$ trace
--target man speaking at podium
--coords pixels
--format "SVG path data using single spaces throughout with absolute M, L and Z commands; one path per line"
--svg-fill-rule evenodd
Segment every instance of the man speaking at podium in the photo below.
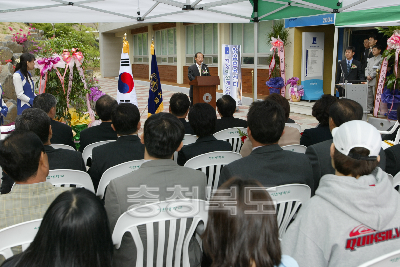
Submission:
M 195 59 L 196 63 L 192 65 L 188 68 L 188 77 L 190 81 L 194 80 L 197 76 L 210 76 L 209 70 L 206 64 L 203 64 L 203 60 L 204 56 L 201 52 L 197 52 L 195 55 Z M 191 106 L 193 106 L 193 85 L 190 85 L 189 97 L 190 97 Z

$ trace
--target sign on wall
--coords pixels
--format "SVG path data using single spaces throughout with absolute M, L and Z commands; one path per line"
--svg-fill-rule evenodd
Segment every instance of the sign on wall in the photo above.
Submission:
M 301 98 L 304 100 L 318 100 L 323 94 L 323 77 L 324 55 L 324 32 L 302 32 L 302 58 L 301 79 L 301 83 L 304 89 L 304 96 Z
M 242 88 L 241 65 L 241 45 L 228 45 L 222 44 L 223 58 L 223 95 L 229 95 L 236 100 L 237 106 L 242 105 Z

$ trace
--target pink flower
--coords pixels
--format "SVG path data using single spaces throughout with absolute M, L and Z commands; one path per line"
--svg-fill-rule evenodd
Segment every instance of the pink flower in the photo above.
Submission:
M 31 28 L 28 29 L 31 30 Z
M 36 28 L 33 28 L 34 31 Z
M 26 34 L 23 34 L 24 37 L 26 37 Z
M 29 33 L 28 31 L 28 35 L 31 35 L 30 31 Z
M 9 29 L 10 31 L 14 31 L 13 30 L 10 26 Z
M 29 23 L 29 26 L 32 26 L 32 23 Z
M 23 29 L 20 29 L 20 31 L 23 31 Z

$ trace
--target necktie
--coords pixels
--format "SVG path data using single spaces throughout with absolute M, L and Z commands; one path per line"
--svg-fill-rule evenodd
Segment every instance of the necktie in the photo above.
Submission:
M 350 61 L 347 61 L 347 71 L 349 74 L 351 66 L 350 64 Z
M 202 76 L 201 69 L 201 65 L 199 65 L 198 68 L 200 75 L 201 76 Z

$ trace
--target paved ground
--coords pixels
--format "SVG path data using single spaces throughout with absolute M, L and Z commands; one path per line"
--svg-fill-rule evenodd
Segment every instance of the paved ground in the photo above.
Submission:
M 311 114 L 311 108 L 313 103 L 303 102 L 301 105 L 291 104 L 291 111 L 290 116 L 296 123 L 301 124 L 302 130 L 315 127 L 319 123 L 313 116 L 303 114 Z M 147 118 L 147 114 L 148 112 L 147 108 L 148 94 L 149 88 L 146 86 L 135 84 L 138 101 L 139 109 L 141 117 L 142 129 Z M 116 98 L 117 96 L 117 82 L 115 79 L 107 78 L 99 78 L 99 84 L 102 91 Z M 176 92 L 165 90 L 163 90 L 163 94 L 164 112 L 168 112 L 169 108 L 169 103 L 170 97 Z M 240 106 L 239 111 L 234 116 L 238 118 L 246 119 L 247 114 L 249 106 Z M 217 114 L 218 118 L 220 116 Z M 141 130 L 139 134 L 143 131 Z

